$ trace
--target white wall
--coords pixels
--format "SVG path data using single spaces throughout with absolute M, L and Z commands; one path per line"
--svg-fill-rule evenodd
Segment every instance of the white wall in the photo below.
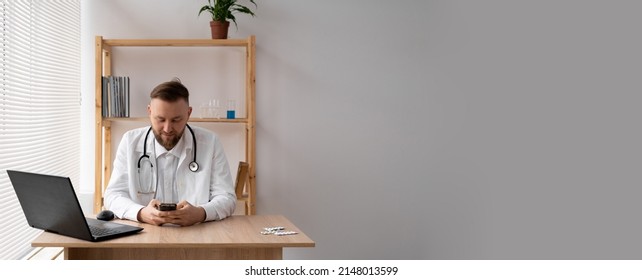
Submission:
M 260 0 L 256 19 L 240 15 L 238 32 L 231 28 L 232 37 L 257 36 L 257 148 L 258 214 L 284 214 L 318 243 L 316 249 L 286 249 L 285 258 L 298 259 L 642 259 L 642 226 L 637 220 L 641 207 L 642 130 L 638 129 L 642 114 L 640 88 L 642 39 L 637 34 L 642 21 L 638 14 L 642 1 L 515 1 L 505 0 L 469 1 L 327 1 Z M 96 0 L 83 2 L 84 98 L 85 166 L 91 167 L 93 154 L 93 35 L 115 38 L 208 38 L 207 17 L 195 17 L 202 1 Z M 86 186 L 92 185 L 93 170 L 84 170 Z

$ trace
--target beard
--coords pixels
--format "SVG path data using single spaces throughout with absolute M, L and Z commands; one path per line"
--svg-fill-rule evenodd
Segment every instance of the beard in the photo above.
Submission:
M 175 147 L 181 138 L 182 134 L 182 130 L 180 133 L 175 132 L 171 134 L 167 134 L 162 132 L 163 131 L 156 131 L 154 128 L 153 131 L 156 141 L 157 141 L 168 151 L 169 151 L 174 147 Z

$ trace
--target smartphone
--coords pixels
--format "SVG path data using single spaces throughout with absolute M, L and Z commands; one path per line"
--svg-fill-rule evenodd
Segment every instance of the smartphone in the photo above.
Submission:
M 161 211 L 171 211 L 176 210 L 176 203 L 161 203 L 158 208 Z

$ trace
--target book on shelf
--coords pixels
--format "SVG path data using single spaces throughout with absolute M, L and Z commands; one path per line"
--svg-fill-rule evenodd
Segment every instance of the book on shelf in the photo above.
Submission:
M 102 76 L 102 117 L 130 117 L 130 85 L 130 81 L 129 77 L 123 76 Z

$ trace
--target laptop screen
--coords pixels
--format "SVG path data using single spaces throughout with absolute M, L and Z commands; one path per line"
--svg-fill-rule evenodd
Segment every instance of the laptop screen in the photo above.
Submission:
M 7 170 L 7 171 L 28 223 L 32 227 L 66 235 L 87 240 L 91 240 L 91 234 L 87 225 L 84 214 L 78 201 L 71 182 L 68 177 L 63 177 Z

